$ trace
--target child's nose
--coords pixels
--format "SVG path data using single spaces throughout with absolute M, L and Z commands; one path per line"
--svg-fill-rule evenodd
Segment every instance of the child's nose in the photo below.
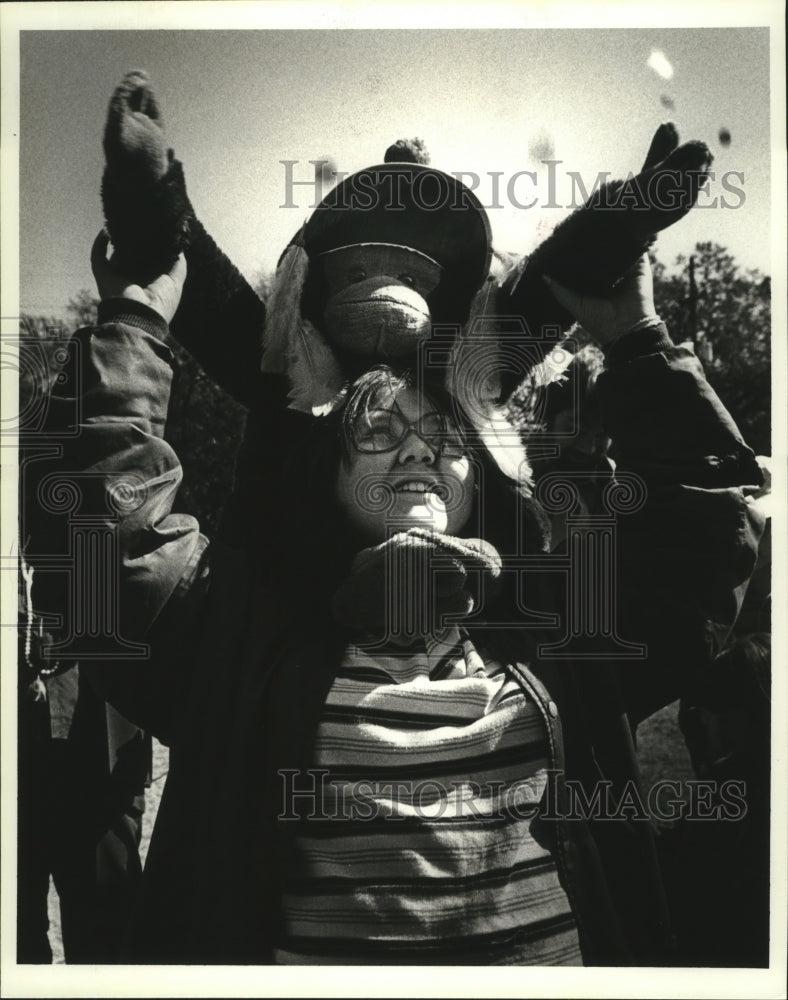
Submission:
M 414 463 L 433 464 L 435 460 L 436 456 L 433 450 L 415 430 L 411 429 L 400 447 L 398 454 L 398 460 L 401 464 Z

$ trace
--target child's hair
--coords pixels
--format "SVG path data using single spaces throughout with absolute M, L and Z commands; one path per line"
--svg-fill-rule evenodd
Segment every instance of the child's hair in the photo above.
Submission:
M 384 390 L 389 389 L 395 393 L 403 388 L 416 388 L 416 375 L 411 369 L 396 371 L 387 365 L 379 365 L 362 374 L 354 383 L 341 413 L 341 432 L 342 458 L 347 464 L 351 461 L 354 445 L 354 428 L 365 422 Z

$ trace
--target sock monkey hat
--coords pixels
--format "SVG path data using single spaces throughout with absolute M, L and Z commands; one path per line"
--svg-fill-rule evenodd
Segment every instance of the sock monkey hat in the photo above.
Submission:
M 420 343 L 430 337 L 434 323 L 461 324 L 467 319 L 473 298 L 488 276 L 492 254 L 490 226 L 485 210 L 470 189 L 453 176 L 430 167 L 423 144 L 418 140 L 401 140 L 388 149 L 384 162 L 361 170 L 344 179 L 326 195 L 281 256 L 267 310 L 262 370 L 289 373 L 292 407 L 318 414 L 330 411 L 348 376 L 364 370 L 373 361 L 400 361 L 413 357 Z

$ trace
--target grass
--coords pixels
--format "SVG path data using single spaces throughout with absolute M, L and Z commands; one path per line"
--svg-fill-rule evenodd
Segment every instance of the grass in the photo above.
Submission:
M 644 785 L 647 789 L 661 779 L 684 781 L 696 778 L 677 722 L 678 702 L 668 706 L 648 719 L 639 727 L 637 737 L 639 762 Z

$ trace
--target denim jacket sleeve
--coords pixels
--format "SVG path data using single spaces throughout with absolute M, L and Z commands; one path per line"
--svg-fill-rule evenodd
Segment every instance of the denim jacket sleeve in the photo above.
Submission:
M 49 401 L 47 431 L 60 437 L 59 455 L 32 464 L 36 475 L 24 484 L 25 495 L 38 499 L 28 504 L 32 557 L 45 570 L 48 558 L 61 554 L 76 562 L 75 526 L 90 525 L 93 551 L 86 541 L 81 567 L 73 566 L 67 586 L 53 574 L 42 572 L 36 603 L 61 617 L 60 646 L 71 659 L 79 660 L 103 695 L 133 721 L 157 732 L 164 726 L 164 677 L 158 677 L 150 637 L 175 615 L 192 615 L 207 584 L 207 542 L 194 518 L 171 510 L 182 475 L 180 461 L 163 437 L 172 380 L 172 354 L 161 338 L 166 332 L 166 323 L 149 307 L 123 298 L 101 302 L 98 325 L 81 329 L 74 336 L 64 380 L 54 386 Z M 64 514 L 49 497 L 71 496 L 69 510 Z M 103 580 L 104 586 L 92 586 L 91 577 Z M 169 656 L 157 662 L 174 664 Z
M 744 442 L 732 418 L 706 380 L 700 362 L 690 350 L 673 345 L 663 324 L 656 324 L 626 335 L 607 349 L 607 370 L 600 376 L 597 389 L 607 434 L 612 438 L 617 477 L 636 476 L 640 482 L 642 501 L 636 509 L 617 517 L 616 559 L 617 581 L 617 627 L 624 639 L 647 644 L 647 659 L 621 665 L 621 686 L 633 722 L 643 718 L 687 692 L 696 670 L 721 646 L 734 622 L 756 560 L 763 519 L 747 497 L 763 480 L 752 450 Z

